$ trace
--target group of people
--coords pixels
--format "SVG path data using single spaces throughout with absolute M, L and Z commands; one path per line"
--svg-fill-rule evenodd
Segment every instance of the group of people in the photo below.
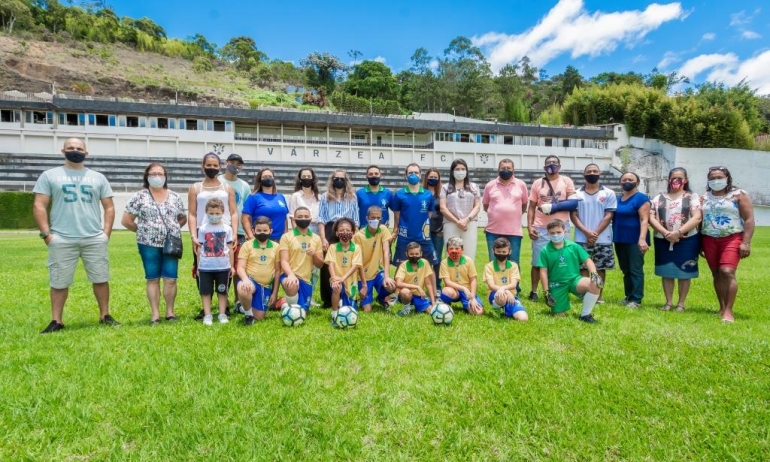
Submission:
M 231 154 L 223 164 L 218 155 L 206 154 L 201 165 L 204 178 L 189 187 L 187 209 L 179 195 L 168 189 L 168 172 L 163 164 L 153 162 L 144 171 L 143 188 L 130 198 L 120 223 L 135 233 L 145 275 L 153 325 L 161 321 L 161 292 L 165 303 L 165 320 L 174 321 L 179 259 L 168 250 L 170 240 L 180 240 L 182 227 L 189 225 L 193 256 L 193 272 L 201 297 L 203 324 L 212 325 L 215 293 L 219 322 L 228 323 L 230 312 L 229 289 L 235 287 L 236 309 L 245 314 L 246 325 L 263 318 L 269 307 L 297 304 L 308 310 L 314 305 L 311 295 L 318 286 L 322 306 L 332 309 L 332 318 L 341 305 L 370 311 L 375 300 L 384 307 L 400 301 L 399 315 L 426 311 L 438 301 L 460 304 L 470 314 L 484 314 L 484 305 L 477 292 L 476 258 L 478 219 L 482 206 L 488 217 L 484 232 L 489 260 L 482 277 L 488 288 L 490 306 L 519 321 L 528 319 L 521 301 L 519 262 L 525 217 L 532 248 L 530 301 L 539 302 L 538 286 L 554 315 L 562 316 L 570 308 L 569 293 L 583 297 L 580 319 L 593 324 L 593 305 L 603 302 L 601 294 L 606 272 L 618 262 L 623 275 L 625 307 L 640 308 L 644 294 L 644 255 L 649 248 L 649 226 L 654 230 L 655 274 L 661 277 L 666 300 L 661 309 L 683 311 L 691 279 L 698 276 L 698 256 L 703 253 L 712 273 L 722 319 L 732 323 L 737 284 L 734 274 L 740 259 L 749 256 L 754 225 L 752 205 L 746 192 L 733 186 L 730 171 L 722 166 L 709 169 L 707 193 L 699 195 L 690 190 L 686 169 L 676 168 L 669 173 L 667 190 L 651 199 L 639 190 L 640 178 L 630 171 L 620 176 L 620 195 L 600 183 L 601 171 L 594 163 L 584 168 L 585 185 L 578 189 L 568 176 L 560 175 L 560 159 L 553 155 L 545 159 L 544 174 L 529 187 L 516 177 L 513 160 L 500 160 L 496 177 L 482 188 L 470 181 L 466 162 L 460 158 L 452 162 L 446 183 L 434 167 L 424 172 L 415 162 L 404 169 L 404 186 L 393 192 L 381 185 L 381 168 L 372 165 L 365 170 L 368 185 L 356 191 L 345 169 L 334 170 L 321 191 L 315 170 L 307 166 L 298 170 L 290 196 L 279 193 L 274 172 L 267 167 L 260 170 L 251 186 L 239 176 L 245 163 L 239 154 Z M 49 252 L 52 320 L 43 333 L 63 330 L 62 313 L 78 259 L 82 258 L 100 308 L 100 322 L 118 325 L 109 312 L 109 271 L 107 247 L 115 215 L 111 187 L 104 176 L 83 166 L 88 153 L 84 141 L 73 137 L 63 143 L 64 166 L 43 172 L 35 187 L 34 215 Z M 680 291 L 675 305 L 673 296 L 676 280 Z M 574 242 L 568 239 L 574 226 Z

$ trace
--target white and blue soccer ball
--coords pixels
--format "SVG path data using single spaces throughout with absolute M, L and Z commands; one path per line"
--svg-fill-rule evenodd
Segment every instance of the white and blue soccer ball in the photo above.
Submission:
M 449 305 L 442 303 L 438 303 L 430 309 L 429 313 L 435 325 L 450 325 L 452 322 L 454 317 L 454 313 L 452 309 Z
M 290 327 L 301 325 L 305 320 L 306 316 L 306 312 L 300 305 L 294 304 L 290 305 L 288 304 L 284 304 L 281 310 L 281 319 L 284 325 Z
M 358 316 L 357 312 L 353 307 L 349 306 L 341 306 L 337 312 L 336 321 L 335 319 L 336 326 L 342 329 L 355 327 L 358 320 Z

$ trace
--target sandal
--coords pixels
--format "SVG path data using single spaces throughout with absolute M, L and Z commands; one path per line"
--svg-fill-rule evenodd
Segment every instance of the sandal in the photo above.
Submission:
M 167 316 L 165 317 L 166 321 L 168 321 L 172 322 L 177 320 L 176 316 L 172 315 L 173 316 Z
M 684 305 L 678 304 L 677 303 L 675 310 L 677 312 L 684 312 L 685 310 L 685 309 Z
M 160 319 L 154 319 L 150 321 L 150 325 L 156 325 L 160 324 Z
M 667 303 L 661 307 L 660 306 L 660 310 L 665 311 L 670 311 L 672 307 L 672 305 L 668 303 Z

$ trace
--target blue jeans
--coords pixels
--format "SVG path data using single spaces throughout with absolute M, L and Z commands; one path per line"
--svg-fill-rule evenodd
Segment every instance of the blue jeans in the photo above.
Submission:
M 138 244 L 139 253 L 142 260 L 146 280 L 152 280 L 161 278 L 168 279 L 177 279 L 178 275 L 178 262 L 179 260 L 163 254 L 163 248 L 150 246 L 141 244 Z

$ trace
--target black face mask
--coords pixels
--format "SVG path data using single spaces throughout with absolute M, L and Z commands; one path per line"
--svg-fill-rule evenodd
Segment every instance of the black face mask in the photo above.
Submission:
M 269 187 L 273 187 L 275 184 L 275 180 L 276 179 L 267 177 L 268 178 L 263 178 L 261 181 L 261 185 L 264 186 Z
M 84 162 L 86 156 L 84 153 L 77 151 L 74 150 L 70 151 L 66 151 L 65 153 L 65 157 L 69 162 L 78 164 Z
M 509 257 L 509 255 L 507 254 L 495 254 L 495 257 L 498 262 L 505 262 Z
M 295 222 L 298 228 L 303 229 L 307 229 L 310 225 L 312 220 L 308 219 L 296 219 Z
M 342 189 L 344 188 L 346 183 L 345 179 L 339 178 L 334 178 L 332 184 L 335 189 Z
M 380 184 L 381 178 L 379 177 L 368 177 L 368 183 L 373 186 L 376 186 Z
M 212 179 L 216 177 L 219 173 L 220 169 L 218 168 L 204 168 L 204 172 L 207 177 Z
M 501 179 L 506 181 L 511 179 L 512 178 L 514 173 L 512 170 L 504 169 L 499 171 L 499 175 Z
M 408 257 L 409 262 L 413 265 L 419 264 L 418 263 L 421 258 L 422 257 Z
M 262 243 L 266 242 L 269 238 L 270 235 L 266 233 L 256 233 L 255 236 L 256 240 Z
M 303 187 L 309 188 L 312 187 L 313 183 L 313 179 L 307 179 L 303 178 L 301 179 L 300 180 L 300 185 Z
M 585 181 L 589 184 L 596 184 L 599 180 L 600 179 L 600 175 L 596 174 L 586 174 L 588 175 L 584 175 L 584 177 Z

